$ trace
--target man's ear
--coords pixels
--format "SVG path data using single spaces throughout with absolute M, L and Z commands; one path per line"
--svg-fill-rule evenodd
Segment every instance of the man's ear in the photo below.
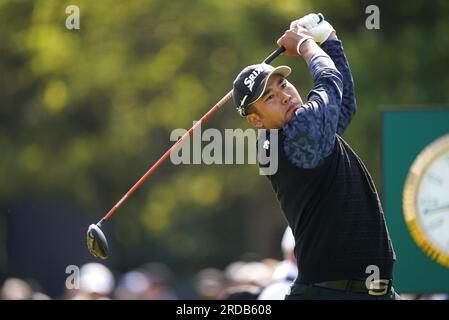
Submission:
M 254 113 L 252 113 L 246 116 L 246 118 L 247 122 L 255 127 L 259 129 L 262 129 L 263 127 L 263 123 L 261 118 L 258 114 Z

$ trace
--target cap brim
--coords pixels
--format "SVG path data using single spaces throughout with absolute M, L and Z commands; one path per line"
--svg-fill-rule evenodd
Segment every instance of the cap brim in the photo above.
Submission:
M 291 72 L 291 68 L 287 66 L 278 66 L 272 70 L 264 80 L 262 89 L 257 94 L 255 99 L 248 104 L 248 105 L 253 103 L 260 99 L 265 91 L 269 79 L 272 75 L 277 74 L 284 76 L 282 77 L 287 77 Z

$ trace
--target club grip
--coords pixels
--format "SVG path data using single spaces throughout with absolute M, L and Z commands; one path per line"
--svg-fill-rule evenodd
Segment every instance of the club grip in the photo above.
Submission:
M 267 64 L 269 64 L 275 59 L 282 53 L 286 50 L 285 49 L 284 47 L 279 47 L 279 48 L 270 54 L 263 62 Z M 319 23 L 325 20 L 324 16 L 322 13 L 318 13 L 318 15 L 320 19 Z
M 263 62 L 267 64 L 271 63 L 274 59 L 278 57 L 280 54 L 286 50 L 285 48 L 281 46 L 269 55 Z

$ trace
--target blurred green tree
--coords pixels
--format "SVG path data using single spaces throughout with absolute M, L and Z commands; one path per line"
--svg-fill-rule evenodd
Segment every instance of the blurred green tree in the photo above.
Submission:
M 0 176 L 0 203 L 7 203 L 34 199 L 49 200 L 62 199 L 80 204 L 89 209 L 94 220 L 102 216 L 172 144 L 169 139 L 171 129 L 189 127 L 230 89 L 236 74 L 246 65 L 258 62 L 276 47 L 275 42 L 292 20 L 309 12 L 323 12 L 343 41 L 354 75 L 358 104 L 357 115 L 345 136 L 366 163 L 380 188 L 381 177 L 379 105 L 442 104 L 449 100 L 447 69 L 449 62 L 449 5 L 447 1 L 414 1 L 406 4 L 386 1 L 332 1 L 288 0 L 281 3 L 266 0 L 138 1 L 60 1 L 54 0 L 4 1 L 0 2 L 0 102 Z M 120 210 L 114 229 L 122 247 L 123 269 L 137 262 L 160 259 L 188 272 L 209 265 L 223 266 L 247 250 L 257 251 L 262 255 L 274 255 L 279 245 L 273 242 L 284 223 L 274 196 L 255 165 L 226 166 L 206 165 L 174 166 L 167 161 Z M 230 103 L 204 124 L 203 128 L 247 128 Z M 300 86 L 303 97 L 312 84 L 304 62 L 280 57 L 274 64 L 288 64 L 294 67 L 293 82 Z M 66 8 L 71 3 L 80 7 L 81 30 L 65 29 Z M 367 30 L 365 8 L 370 4 L 379 5 L 381 17 L 380 30 Z

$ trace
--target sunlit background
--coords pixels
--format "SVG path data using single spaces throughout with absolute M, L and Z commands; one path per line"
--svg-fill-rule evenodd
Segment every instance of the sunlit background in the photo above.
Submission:
M 97 222 L 171 145 L 170 134 L 174 128 L 188 128 L 230 90 L 236 74 L 248 64 L 258 63 L 276 48 L 276 40 L 288 28 L 290 21 L 311 12 L 322 12 L 333 25 L 343 43 L 354 77 L 358 107 L 357 115 L 344 137 L 366 163 L 382 195 L 380 105 L 443 104 L 449 102 L 449 1 L 352 1 L 272 0 L 130 1 L 61 1 L 57 0 L 15 1 L 0 0 L 0 284 L 10 276 L 25 279 L 34 289 L 54 298 L 63 298 L 66 287 L 66 266 L 100 261 L 90 256 L 86 246 L 85 235 L 88 225 Z M 257 165 L 173 165 L 167 160 L 102 228 L 110 242 L 110 258 L 102 263 L 109 267 L 118 283 L 122 274 L 150 263 L 162 264 L 173 293 L 180 298 L 197 298 L 196 282 L 201 269 L 212 268 L 222 271 L 234 261 L 282 260 L 280 242 L 286 224 L 269 183 L 259 175 Z M 249 128 L 229 102 L 201 127 L 205 128 Z M 291 79 L 305 99 L 312 83 L 303 59 L 280 57 L 273 64 L 288 64 L 294 68 Z M 365 7 L 375 3 L 380 9 L 380 30 L 367 30 Z M 80 30 L 68 30 L 65 25 L 67 6 L 72 4 L 80 8 Z

